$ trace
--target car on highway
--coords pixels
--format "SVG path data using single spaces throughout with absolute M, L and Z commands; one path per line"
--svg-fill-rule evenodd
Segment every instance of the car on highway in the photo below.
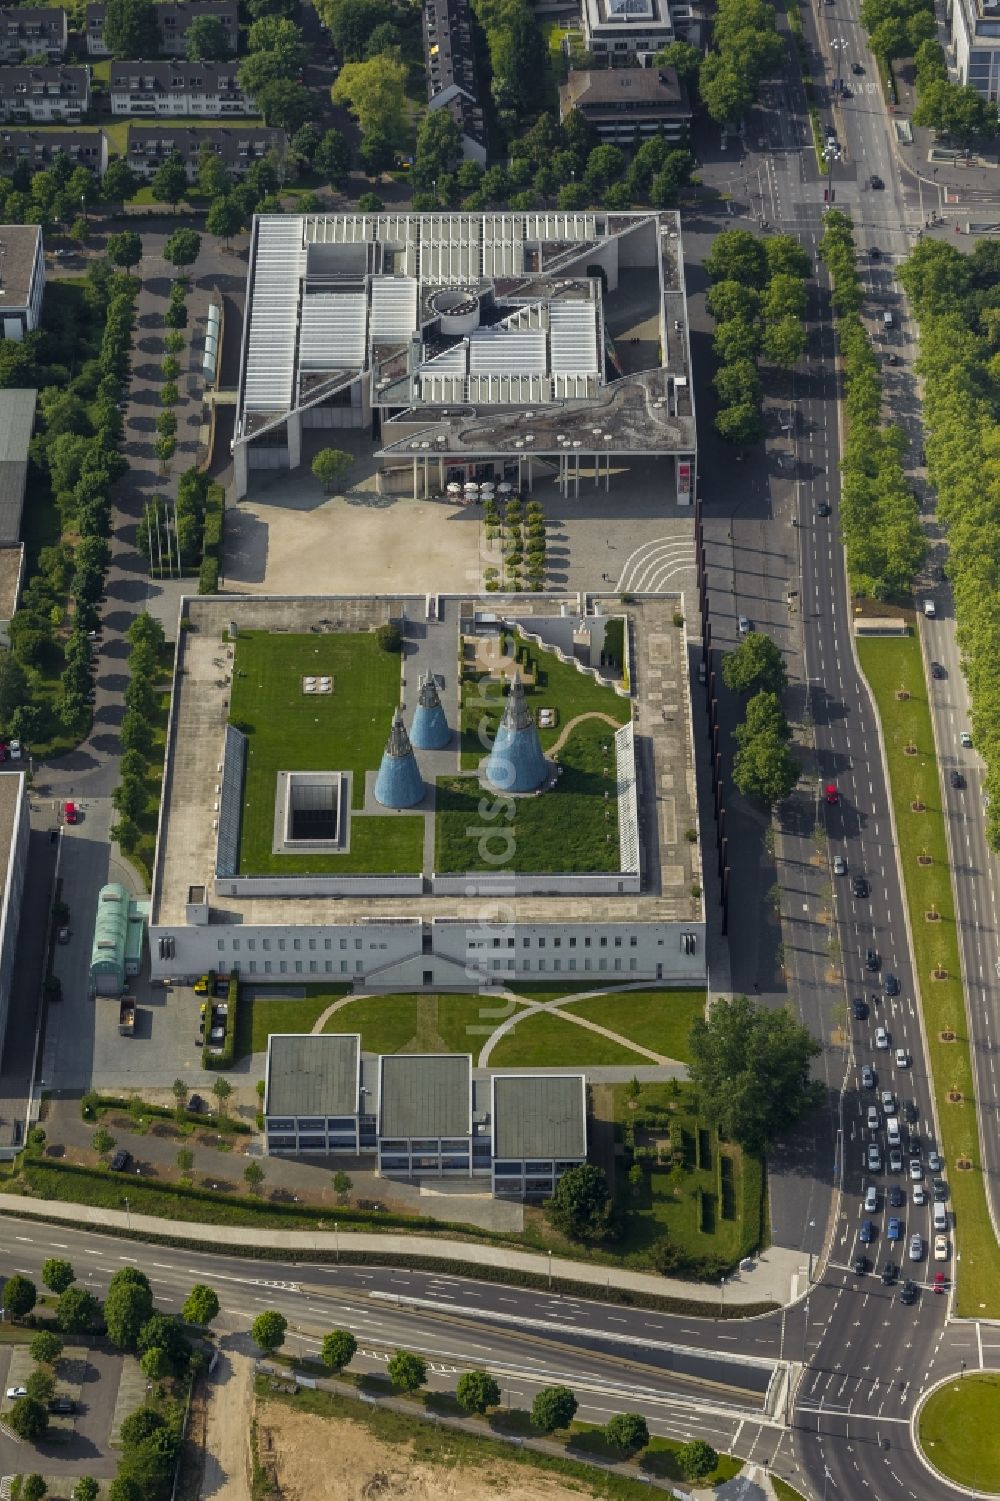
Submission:
M 917 1183 L 922 1182 L 923 1172 L 922 1162 L 918 1156 L 912 1156 L 909 1160 L 908 1169 L 910 1178 L 912 1182 Z
M 862 1254 L 858 1254 L 854 1259 L 853 1264 L 853 1270 L 856 1275 L 866 1275 L 870 1270 L 871 1264 L 868 1257 Z
M 831 507 L 829 503 L 825 502 L 820 502 L 817 506 L 817 516 L 821 518 L 827 518 L 831 513 Z
M 868 897 L 870 893 L 870 889 L 869 884 L 866 878 L 861 876 L 857 876 L 852 879 L 851 887 L 852 893 L 855 897 L 863 899 Z
M 832 806 L 839 804 L 839 793 L 835 784 L 831 783 L 826 785 L 825 790 L 825 800 L 827 804 Z
M 916 1105 L 913 1101 L 905 1101 L 902 1106 L 902 1113 L 907 1123 L 912 1124 L 916 1122 L 918 1118 L 918 1113 Z
M 971 734 L 967 730 L 960 733 L 960 743 L 963 748 L 972 748 L 973 743 Z
M 869 1171 L 877 1172 L 881 1171 L 882 1163 L 880 1147 L 877 1143 L 870 1143 L 867 1149 L 867 1153 L 866 1160 Z
M 852 73 L 855 75 L 863 75 L 865 71 L 863 65 L 859 62 L 854 62 L 852 65 Z
M 894 1173 L 903 1173 L 903 1159 L 901 1150 L 898 1148 L 891 1148 L 889 1152 L 889 1170 Z
M 888 1034 L 884 1026 L 878 1026 L 875 1032 L 875 1046 L 877 1050 L 883 1051 L 888 1050 L 890 1044 Z
M 867 1107 L 867 1126 L 869 1130 L 878 1131 L 880 1122 L 879 1113 L 876 1105 L 872 1104 Z
M 946 1275 L 943 1271 L 939 1270 L 934 1274 L 933 1285 L 933 1289 L 935 1293 L 940 1293 L 945 1291 L 947 1283 L 947 1279 Z
M 935 680 L 943 680 L 946 676 L 946 672 L 943 666 L 939 663 L 935 661 L 931 661 L 930 665 L 931 675 Z
M 887 1116 L 895 1115 L 896 1111 L 896 1105 L 894 1093 L 888 1089 L 883 1089 L 881 1096 L 881 1102 L 883 1110 Z
M 869 1185 L 866 1191 L 864 1202 L 864 1209 L 867 1214 L 872 1214 L 878 1212 L 878 1191 L 876 1185 Z
M 881 1278 L 883 1285 L 892 1285 L 895 1281 L 898 1275 L 898 1268 L 897 1264 L 891 1261 L 887 1261 L 883 1266 L 881 1273 Z
M 859 1232 L 859 1240 L 864 1244 L 869 1244 L 874 1241 L 876 1234 L 876 1227 L 871 1219 L 866 1218 L 862 1221 Z
M 944 1201 L 947 1197 L 947 1185 L 944 1179 L 936 1178 L 933 1181 L 932 1188 L 934 1200 L 939 1203 Z
M 933 1255 L 935 1261 L 943 1261 L 948 1259 L 950 1252 L 947 1236 L 943 1235 L 938 1235 L 934 1237 Z
M 912 1305 L 916 1300 L 918 1292 L 917 1285 L 911 1280 L 907 1279 L 900 1290 L 899 1297 L 900 1302 L 907 1305 Z
M 910 1056 L 907 1049 L 903 1047 L 898 1047 L 895 1053 L 895 1062 L 897 1067 L 902 1068 L 907 1068 L 910 1064 Z
M 854 1019 L 860 1020 L 864 1020 L 868 1017 L 869 1009 L 866 1001 L 860 997 L 855 997 L 852 1001 L 852 1012 Z
M 28 1395 L 27 1389 L 23 1384 L 6 1388 L 6 1396 L 8 1400 L 16 1400 Z
M 884 188 L 884 183 L 880 176 L 874 174 L 870 176 L 870 187 L 874 190 L 880 190 Z
M 74 802 L 68 801 L 64 804 L 63 813 L 65 822 L 69 825 L 74 825 L 78 823 L 79 817 L 78 810 Z
M 926 1192 L 921 1182 L 914 1182 L 911 1189 L 911 1195 L 912 1201 L 915 1206 L 922 1206 L 926 1204 Z
M 738 615 L 738 631 L 741 636 L 745 636 L 751 633 L 753 628 L 750 619 L 744 615 Z
M 898 1241 L 902 1239 L 903 1230 L 902 1225 L 902 1220 L 898 1217 L 894 1216 L 889 1219 L 887 1229 L 887 1236 L 890 1241 Z
M 886 972 L 883 979 L 883 990 L 886 995 L 892 997 L 898 996 L 900 992 L 900 986 L 897 977 L 891 972 Z
M 927 1165 L 929 1170 L 933 1173 L 941 1172 L 942 1164 L 942 1159 L 936 1149 L 933 1149 L 928 1152 Z
M 843 856 L 837 855 L 833 861 L 833 870 L 835 875 L 845 875 L 847 871 L 847 864 L 846 860 Z
M 950 786 L 954 789 L 964 789 L 966 785 L 965 777 L 956 770 L 952 770 L 949 775 Z
M 913 1262 L 918 1262 L 922 1260 L 924 1253 L 924 1244 L 921 1234 L 913 1234 L 910 1239 L 909 1246 L 909 1259 Z
M 895 1208 L 902 1207 L 905 1202 L 905 1196 L 903 1190 L 899 1185 L 894 1183 L 890 1186 L 889 1193 L 889 1202 L 890 1206 Z
M 877 950 L 868 947 L 866 954 L 866 968 L 871 971 L 878 971 L 881 964 L 881 959 Z
M 876 1075 L 872 1066 L 868 1064 L 864 1064 L 861 1068 L 861 1079 L 862 1087 L 867 1088 L 874 1088 L 876 1085 Z

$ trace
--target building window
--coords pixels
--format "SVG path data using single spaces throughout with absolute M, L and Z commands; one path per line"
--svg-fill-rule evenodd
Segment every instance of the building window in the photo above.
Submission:
M 234 953 L 239 951 L 240 946 L 240 942 L 237 938 L 237 940 L 233 940 L 232 947 Z
M 316 973 L 318 968 L 317 961 L 313 960 L 309 960 L 309 969 L 310 973 Z
M 591 948 L 591 940 L 590 936 L 585 936 L 584 941 L 584 948 Z
M 262 941 L 262 947 L 264 951 L 270 951 L 270 939 L 264 938 Z
M 605 958 L 601 958 L 599 962 L 599 969 L 603 971 L 607 970 L 607 961 Z
M 252 974 L 256 973 L 256 961 L 251 960 L 249 963 L 249 972 Z
M 363 961 L 358 959 L 355 963 L 355 972 L 359 974 L 363 972 Z
M 362 946 L 362 941 L 359 937 L 354 940 L 354 946 L 355 950 L 361 950 L 363 945 Z
M 287 962 L 283 960 L 279 962 L 279 972 L 283 974 L 287 973 Z
M 569 971 L 576 971 L 577 965 L 576 959 L 571 958 L 568 963 Z
M 588 957 L 584 963 L 585 971 L 591 971 L 592 967 L 592 962 Z
M 637 968 L 637 959 L 633 958 L 629 958 L 629 967 L 630 971 L 635 971 Z
M 295 960 L 294 963 L 294 969 L 296 973 L 303 973 L 303 962 L 300 960 Z
M 346 960 L 342 960 L 340 963 L 340 972 L 343 974 L 347 973 L 348 968 L 348 964 Z
M 316 941 L 313 937 L 308 940 L 308 946 L 311 951 L 316 949 Z
M 554 947 L 559 948 L 561 947 L 562 941 L 561 937 L 556 936 L 558 937 L 554 937 Z
M 622 938 L 619 936 L 615 936 L 614 941 L 614 947 L 618 948 L 622 947 Z
M 636 948 L 638 940 L 636 935 L 630 935 L 630 947 Z
M 222 952 L 224 949 L 224 940 L 220 939 L 221 940 L 217 940 L 217 947 L 219 952 Z
M 608 943 L 607 936 L 601 936 L 599 942 L 601 948 L 606 948 Z
M 539 960 L 538 966 L 540 971 L 544 971 L 546 968 L 546 960 Z
M 324 940 L 324 949 L 328 951 L 332 948 L 332 939 L 328 938 Z
M 254 939 L 248 939 L 247 942 L 248 947 L 248 951 L 254 951 L 255 949 L 256 943 Z
M 614 960 L 614 969 L 619 972 L 622 968 L 622 960 L 617 956 Z
M 264 963 L 264 972 L 268 974 L 271 973 L 272 967 L 271 961 L 267 960 Z
M 333 962 L 329 960 L 326 960 L 324 965 L 325 973 L 331 973 L 333 969 Z
M 301 948 L 301 940 L 296 937 L 293 941 L 293 950 L 298 952 Z
M 561 971 L 561 960 L 557 958 L 554 962 L 554 971 Z
M 341 950 L 345 950 L 347 947 L 347 942 L 346 938 L 340 938 L 339 942 L 339 946 Z
M 286 941 L 282 938 L 278 940 L 278 947 L 279 951 L 284 951 Z
M 523 947 L 526 949 L 530 947 L 531 941 L 530 937 L 523 937 Z
M 577 940 L 575 936 L 570 936 L 569 941 L 569 948 L 575 948 L 577 944 Z

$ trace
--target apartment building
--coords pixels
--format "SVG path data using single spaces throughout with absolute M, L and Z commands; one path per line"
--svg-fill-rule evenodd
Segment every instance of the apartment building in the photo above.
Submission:
M 237 53 L 239 25 L 237 0 L 187 0 L 183 3 L 177 3 L 173 0 L 163 0 L 155 6 L 160 38 L 160 50 L 164 57 L 184 57 L 186 50 L 186 33 L 192 22 L 203 16 L 211 16 L 219 20 L 225 30 L 229 53 L 233 56 Z M 86 7 L 86 44 L 88 56 L 105 57 L 110 54 L 104 36 L 106 5 L 97 0 Z
M 122 61 L 112 63 L 110 73 L 110 90 L 112 113 L 119 116 L 154 116 L 160 118 L 182 118 L 241 117 L 254 113 L 254 103 L 239 89 L 235 63 L 168 61 Z
M 0 69 L 0 123 L 65 124 L 79 123 L 87 113 L 90 103 L 90 73 L 88 67 L 42 67 L 10 66 Z
M 0 8 L 0 64 L 16 64 L 29 57 L 45 54 L 50 62 L 57 63 L 64 57 L 68 38 L 66 11 L 60 8 L 24 8 Z
M 238 178 L 245 174 L 252 164 L 273 152 L 284 158 L 287 148 L 287 138 L 283 130 L 254 124 L 241 127 L 182 127 L 131 125 L 128 131 L 127 160 L 137 175 L 151 178 L 167 158 L 177 151 L 186 165 L 189 181 L 195 181 L 202 146 L 207 146 L 216 152 L 231 175 Z

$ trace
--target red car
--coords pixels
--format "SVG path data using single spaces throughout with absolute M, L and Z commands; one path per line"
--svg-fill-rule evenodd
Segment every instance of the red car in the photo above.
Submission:
M 935 1293 L 944 1293 L 946 1286 L 946 1274 L 942 1271 L 936 1271 L 933 1282 L 933 1289 Z
M 839 801 L 839 793 L 836 785 L 831 783 L 826 786 L 825 791 L 825 799 L 827 804 L 832 805 L 836 805 Z
M 64 805 L 64 819 L 67 825 L 74 825 L 78 823 L 78 811 L 74 802 L 66 802 Z

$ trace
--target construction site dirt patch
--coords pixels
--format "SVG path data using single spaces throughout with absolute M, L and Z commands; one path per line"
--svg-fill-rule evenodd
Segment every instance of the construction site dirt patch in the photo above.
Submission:
M 374 1437 L 363 1425 L 299 1412 L 280 1402 L 262 1402 L 258 1408 L 258 1453 L 275 1478 L 282 1501 L 370 1501 L 389 1496 L 394 1501 L 490 1501 L 499 1495 L 506 1501 L 578 1501 L 587 1491 L 518 1466 L 493 1463 L 481 1470 L 460 1465 L 433 1464 L 414 1460 L 412 1444 L 391 1444 Z

